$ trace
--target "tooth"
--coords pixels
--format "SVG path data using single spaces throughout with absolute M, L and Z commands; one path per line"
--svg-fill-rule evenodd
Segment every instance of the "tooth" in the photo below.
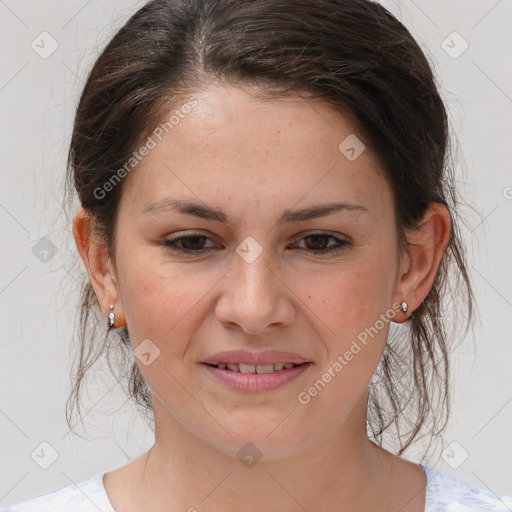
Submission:
M 241 363 L 237 366 L 239 366 L 239 371 L 242 373 L 248 374 L 249 373 L 255 373 L 256 366 L 254 365 L 250 365 Z
M 258 374 L 265 373 L 273 372 L 274 370 L 274 365 L 272 364 L 268 364 L 264 365 L 257 365 L 256 367 L 256 371 Z
M 220 363 L 215 366 L 221 369 L 227 369 L 231 371 L 244 373 L 245 374 L 252 374 L 256 373 L 260 374 L 265 373 L 270 373 L 274 371 L 278 371 L 283 369 L 289 369 L 298 365 L 291 363 L 281 363 L 258 365 L 253 365 L 241 363 Z

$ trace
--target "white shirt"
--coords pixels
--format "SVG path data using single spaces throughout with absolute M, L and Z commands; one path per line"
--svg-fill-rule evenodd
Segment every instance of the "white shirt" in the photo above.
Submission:
M 454 476 L 420 464 L 427 476 L 426 500 L 426 512 L 512 512 L 512 494 L 499 497 L 489 491 L 479 488 L 473 483 Z M 102 472 L 95 475 L 81 482 L 42 495 L 23 502 L 3 511 L 4 512 L 116 512 L 109 501 L 103 482 L 103 478 L 106 473 Z

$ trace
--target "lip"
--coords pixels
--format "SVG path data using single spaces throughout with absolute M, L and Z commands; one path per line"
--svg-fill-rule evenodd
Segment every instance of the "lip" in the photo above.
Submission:
M 216 379 L 231 389 L 238 391 L 255 392 L 260 392 L 271 391 L 281 387 L 297 378 L 307 370 L 313 363 L 311 362 L 305 362 L 304 364 L 298 363 L 294 363 L 300 365 L 289 369 L 284 369 L 270 373 L 256 374 L 248 374 L 222 369 L 203 363 L 200 366 L 207 370 Z
M 299 365 L 311 361 L 295 353 L 275 350 L 270 350 L 258 352 L 252 352 L 241 349 L 221 352 L 214 355 L 202 362 L 214 365 L 221 363 L 233 363 L 255 365 L 261 365 L 277 363 L 291 363 Z

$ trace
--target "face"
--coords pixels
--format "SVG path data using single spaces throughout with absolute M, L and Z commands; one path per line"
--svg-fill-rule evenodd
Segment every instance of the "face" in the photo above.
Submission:
M 298 97 L 260 101 L 247 91 L 225 85 L 213 85 L 194 95 L 196 103 L 155 146 L 127 178 L 118 216 L 115 266 L 119 293 L 118 311 L 122 307 L 135 353 L 147 353 L 136 361 L 155 398 L 155 417 L 175 419 L 206 442 L 232 454 L 251 441 L 265 454 L 283 455 L 350 426 L 356 405 L 360 405 L 384 349 L 395 302 L 402 300 L 397 285 L 400 265 L 392 193 L 369 146 L 354 160 L 338 149 L 341 143 L 356 132 L 349 122 L 327 105 Z M 272 350 L 291 352 L 309 362 L 295 378 L 277 388 L 265 390 L 234 389 L 211 372 L 203 362 L 221 352 L 241 349 L 256 353 Z M 355 205 L 312 216 L 291 214 L 336 203 Z M 185 202 L 199 205 L 185 211 Z M 320 378 L 324 385 L 312 388 Z

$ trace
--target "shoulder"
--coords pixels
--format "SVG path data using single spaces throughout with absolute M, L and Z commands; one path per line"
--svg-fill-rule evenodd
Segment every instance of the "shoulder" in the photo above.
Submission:
M 97 512 L 100 510 L 103 512 L 115 512 L 108 499 L 103 483 L 104 471 L 76 484 L 72 484 L 68 486 L 55 491 L 44 494 L 15 505 L 3 511 L 5 512 Z
M 498 496 L 490 491 L 480 488 L 476 484 L 426 466 L 422 466 L 427 476 L 426 503 L 426 508 L 425 512 L 482 512 L 486 511 L 499 512 L 510 512 L 512 509 L 512 495 Z

